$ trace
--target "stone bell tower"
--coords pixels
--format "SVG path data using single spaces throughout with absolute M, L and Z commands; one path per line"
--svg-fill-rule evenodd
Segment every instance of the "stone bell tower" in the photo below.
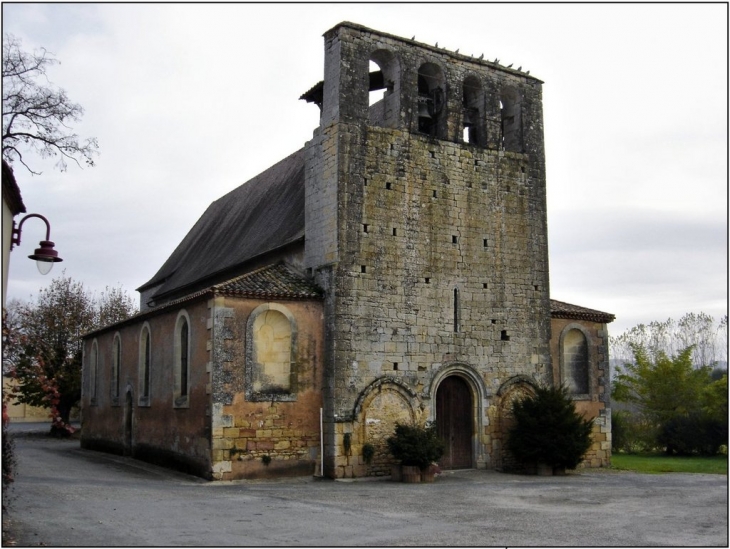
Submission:
M 357 476 L 385 471 L 388 457 L 383 447 L 395 421 L 434 421 L 449 445 L 443 467 L 501 467 L 503 412 L 513 390 L 550 379 L 550 321 L 545 174 L 541 82 L 528 74 L 486 61 L 344 22 L 325 33 L 325 79 L 301 97 L 321 107 L 321 123 L 306 146 L 305 265 L 325 291 L 325 470 L 328 477 Z M 365 442 L 376 447 L 376 457 L 369 465 L 359 458 Z M 377 102 L 368 100 L 372 93 L 383 94 Z

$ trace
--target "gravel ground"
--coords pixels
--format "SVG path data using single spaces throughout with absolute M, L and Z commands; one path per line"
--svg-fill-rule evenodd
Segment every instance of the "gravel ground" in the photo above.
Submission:
M 728 546 L 728 487 L 725 475 L 681 474 L 646 475 L 606 470 L 584 471 L 560 477 L 517 476 L 481 470 L 446 472 L 432 484 L 407 484 L 378 480 L 336 481 L 303 478 L 272 481 L 240 481 L 213 483 L 130 459 L 81 449 L 77 440 L 56 440 L 28 430 L 15 436 L 19 467 L 9 509 L 3 516 L 3 545 L 42 546 L 359 546 L 371 545 L 416 546 Z

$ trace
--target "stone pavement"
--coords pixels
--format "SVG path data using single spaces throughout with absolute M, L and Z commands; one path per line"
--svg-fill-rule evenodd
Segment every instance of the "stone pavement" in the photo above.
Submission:
M 728 546 L 727 476 L 690 474 L 645 475 L 606 471 L 587 471 L 560 477 L 518 476 L 480 470 L 447 472 L 431 484 L 405 484 L 386 481 L 328 481 L 309 477 L 271 481 L 237 481 L 213 483 L 134 460 L 80 449 L 76 440 L 54 440 L 34 432 L 16 437 L 16 450 L 20 464 L 9 510 L 3 517 L 4 545 L 11 543 L 4 534 L 14 537 L 14 543 L 23 546 L 362 546 L 366 545 L 445 546 L 648 546 Z

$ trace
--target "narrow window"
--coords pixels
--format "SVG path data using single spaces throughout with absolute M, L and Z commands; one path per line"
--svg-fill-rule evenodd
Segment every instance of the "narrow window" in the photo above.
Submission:
M 487 289 L 488 287 L 488 283 L 484 282 L 483 285 L 483 289 Z
M 397 236 L 397 228 L 393 228 L 392 231 L 393 236 Z
M 151 344 L 149 335 L 149 331 L 146 331 L 144 341 L 144 359 L 143 370 L 144 374 L 143 378 L 142 397 L 149 397 L 150 381 L 150 366 Z
M 391 190 L 392 188 L 392 186 L 391 182 L 387 182 L 386 185 L 386 190 Z
M 92 404 L 96 403 L 97 395 L 97 386 L 98 364 L 98 346 L 95 339 L 92 343 L 90 362 L 90 399 Z
M 398 370 L 399 364 L 398 362 L 394 362 L 393 365 L 393 370 L 396 371 Z
M 368 224 L 363 224 L 363 233 L 368 233 Z
M 361 273 L 366 273 L 366 267 L 365 265 L 361 265 Z
M 430 284 L 430 279 L 429 277 L 425 277 L 424 282 L 425 280 L 425 284 Z
M 501 137 L 501 141 L 502 149 L 507 151 L 522 152 L 522 131 L 521 108 L 521 98 L 518 90 L 509 87 L 502 90 L 500 101 Z
M 456 287 L 453 292 L 453 316 L 454 320 L 453 329 L 455 333 L 459 331 L 459 299 L 458 290 Z
M 501 340 L 504 341 L 508 341 L 510 340 L 510 336 L 508 335 L 507 330 L 502 330 L 501 333 Z
M 462 112 L 463 122 L 463 129 L 462 136 L 463 142 L 483 147 L 486 146 L 485 125 L 483 112 L 484 106 L 484 93 L 480 82 L 475 76 L 470 76 L 465 79 L 463 86 Z
M 452 242 L 453 244 L 457 244 L 458 243 L 458 239 L 457 235 L 452 235 Z
M 151 387 L 151 334 L 149 324 L 145 323 L 140 333 L 139 348 L 138 374 L 139 402 L 139 406 L 150 406 L 149 400 Z
M 485 237 L 485 239 L 483 239 L 483 247 L 486 248 L 488 247 L 488 241 Z
M 562 375 L 563 381 L 573 395 L 585 395 L 589 394 L 589 357 L 587 340 L 583 332 L 577 329 L 570 329 L 563 335 L 562 346 Z
M 120 375 L 121 355 L 121 341 L 119 335 L 114 338 L 112 353 L 112 373 L 111 380 L 112 384 L 111 388 L 111 392 L 113 399 L 118 399 L 119 395 L 120 380 L 121 374 Z
M 183 320 L 180 330 L 180 396 L 187 396 L 188 392 L 188 337 L 189 333 L 187 320 Z

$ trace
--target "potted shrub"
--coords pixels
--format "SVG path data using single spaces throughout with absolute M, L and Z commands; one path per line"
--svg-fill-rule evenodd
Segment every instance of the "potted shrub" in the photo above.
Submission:
M 565 387 L 537 388 L 535 395 L 514 402 L 512 409 L 516 424 L 508 431 L 507 448 L 519 462 L 532 468 L 536 468 L 539 474 L 553 474 L 576 468 L 591 445 L 592 420 L 588 420 L 576 412 L 575 405 Z
M 445 447 L 443 441 L 438 437 L 435 424 L 431 423 L 424 425 L 396 423 L 394 434 L 387 439 L 388 448 L 395 459 L 399 461 L 401 466 L 401 477 L 404 482 L 420 482 L 421 477 L 424 473 L 428 476 L 430 465 L 442 457 Z

